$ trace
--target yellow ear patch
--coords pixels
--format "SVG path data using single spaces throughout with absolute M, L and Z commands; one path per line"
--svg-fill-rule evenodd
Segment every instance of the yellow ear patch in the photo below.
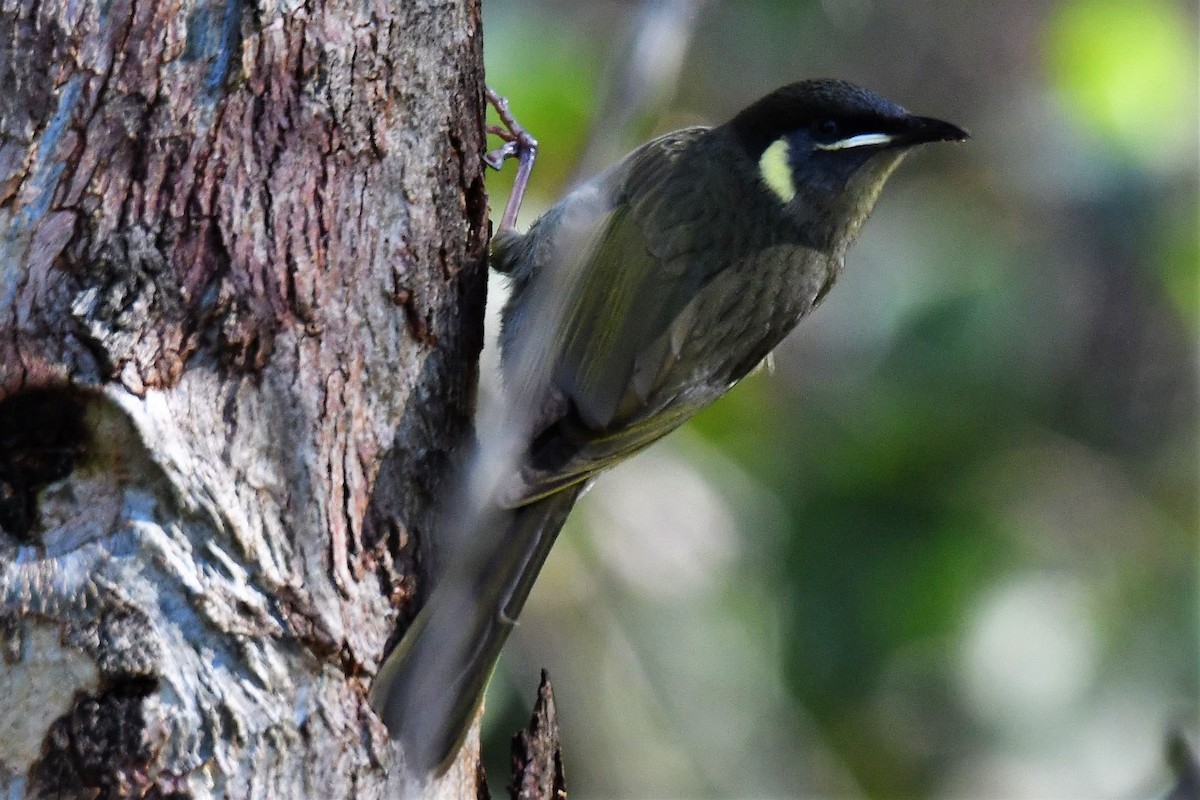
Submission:
M 782 138 L 777 140 L 765 149 L 759 161 L 759 170 L 762 178 L 767 187 L 785 203 L 790 202 L 797 192 L 792 177 L 789 154 L 790 146 L 787 139 Z

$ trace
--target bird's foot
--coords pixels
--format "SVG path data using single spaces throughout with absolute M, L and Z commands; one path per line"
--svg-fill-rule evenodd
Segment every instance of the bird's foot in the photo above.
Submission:
M 503 145 L 486 153 L 483 158 L 486 164 L 499 171 L 507 159 L 515 157 L 518 161 L 518 171 L 499 226 L 500 231 L 514 228 L 516 220 L 536 157 L 538 142 L 512 115 L 507 100 L 487 86 L 486 99 L 495 109 L 503 125 L 490 125 L 486 127 L 487 133 L 496 136 L 504 141 Z

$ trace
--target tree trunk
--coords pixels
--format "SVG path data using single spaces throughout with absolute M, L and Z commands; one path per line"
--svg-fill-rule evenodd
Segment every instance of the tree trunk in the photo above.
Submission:
M 470 418 L 482 332 L 486 203 L 482 178 L 482 44 L 478 0 L 250 4 L 233 0 L 0 0 L 0 724 L 0 795 L 41 797 L 398 797 L 404 792 L 397 755 L 364 698 L 398 616 L 412 613 L 419 578 L 417 550 L 452 447 Z M 474 743 L 428 796 L 475 797 L 477 747 Z

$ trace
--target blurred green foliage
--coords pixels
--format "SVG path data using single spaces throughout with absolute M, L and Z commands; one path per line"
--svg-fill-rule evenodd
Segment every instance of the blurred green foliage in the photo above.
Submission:
M 1196 314 L 1200 313 L 1196 8 L 1167 0 L 1080 0 L 977 3 L 698 2 L 679 73 L 615 135 L 622 149 L 658 131 L 699 121 L 718 122 L 771 87 L 805 76 L 837 75 L 865 83 L 915 110 L 960 122 L 975 134 L 966 146 L 919 153 L 894 176 L 829 300 L 775 353 L 775 369 L 756 373 L 671 439 L 605 478 L 581 505 L 546 568 L 489 694 L 485 731 L 493 774 L 502 774 L 508 734 L 524 722 L 539 666 L 548 665 L 559 696 L 569 789 L 574 797 L 958 797 L 1151 796 L 1169 781 L 1162 750 L 1172 725 L 1195 734 L 1200 708 Z M 585 153 L 599 104 L 627 71 L 644 3 L 487 0 L 484 10 L 488 79 L 542 143 L 526 222 L 565 191 Z M 494 206 L 502 205 L 510 176 L 488 178 Z
M 1049 20 L 1047 50 L 1053 86 L 1082 117 L 1083 124 L 1133 154 L 1153 162 L 1179 142 L 1187 142 L 1194 132 L 1197 116 L 1195 85 L 1185 77 L 1194 70 L 1195 30 L 1188 13 L 1180 4 L 1155 0 L 1072 0 L 1057 7 Z
M 506 96 L 522 125 L 539 136 L 544 131 L 553 131 L 553 137 L 540 149 L 537 167 L 539 185 L 562 185 L 578 161 L 592 110 L 593 98 L 600 75 L 601 57 L 580 27 L 560 25 L 551 14 L 532 12 L 525 16 L 515 14 L 489 15 L 484 39 L 488 81 Z M 494 197 L 506 197 L 512 175 L 511 170 L 488 184 Z

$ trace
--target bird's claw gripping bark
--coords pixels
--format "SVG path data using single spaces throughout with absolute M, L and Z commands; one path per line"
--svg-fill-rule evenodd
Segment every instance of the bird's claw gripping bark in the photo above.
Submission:
M 518 169 L 509 198 L 499 225 L 499 231 L 508 230 L 514 227 L 537 153 L 538 142 L 512 115 L 507 100 L 489 87 L 485 90 L 487 100 L 496 110 L 503 125 L 490 125 L 486 127 L 487 133 L 496 136 L 504 141 L 503 145 L 486 153 L 483 157 L 485 164 L 499 171 L 507 159 L 515 157 L 518 161 Z

